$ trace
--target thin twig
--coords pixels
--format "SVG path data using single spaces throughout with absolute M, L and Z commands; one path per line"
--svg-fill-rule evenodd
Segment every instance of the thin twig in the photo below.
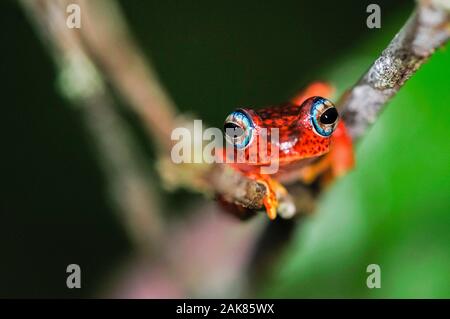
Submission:
M 151 178 L 143 162 L 143 158 L 126 124 L 115 111 L 114 103 L 98 70 L 84 48 L 77 31 L 66 26 L 66 8 L 69 2 L 65 1 L 39 0 L 22 0 L 21 3 L 50 52 L 59 71 L 59 86 L 63 94 L 74 105 L 78 107 L 96 146 L 100 167 L 104 170 L 107 183 L 114 206 L 121 216 L 133 242 L 143 251 L 147 253 L 158 247 L 164 233 L 163 228 L 163 223 L 160 217 L 157 197 L 153 188 L 149 182 Z
M 443 45 L 450 37 L 450 24 L 449 19 L 450 1 L 440 1 L 422 0 L 407 22 L 362 78 L 343 97 L 339 105 L 342 110 L 344 120 L 349 131 L 355 141 L 359 139 L 376 120 L 382 110 L 407 81 L 433 53 L 436 49 Z
M 172 130 L 177 126 L 176 113 L 176 107 L 160 83 L 150 62 L 145 60 L 142 53 L 130 34 L 118 3 L 110 0 L 99 0 L 93 1 L 79 0 L 83 15 L 83 25 L 80 31 L 80 35 L 87 50 L 97 65 L 110 80 L 135 113 L 139 115 L 152 141 L 162 148 L 159 152 L 167 152 L 172 144 L 170 138 Z

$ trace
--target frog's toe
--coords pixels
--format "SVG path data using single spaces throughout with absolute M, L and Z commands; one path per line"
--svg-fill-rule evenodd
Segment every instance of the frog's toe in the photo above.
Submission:
M 275 199 L 275 201 L 273 201 L 267 198 L 265 199 L 264 200 L 264 205 L 266 209 L 266 212 L 269 218 L 269 219 L 273 220 L 275 219 L 277 215 L 277 211 L 278 203 Z

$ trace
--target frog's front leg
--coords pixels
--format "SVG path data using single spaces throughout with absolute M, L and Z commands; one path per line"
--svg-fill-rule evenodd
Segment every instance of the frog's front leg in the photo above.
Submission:
M 257 181 L 258 182 L 266 186 L 266 193 L 263 199 L 263 201 L 268 217 L 272 220 L 276 218 L 277 214 L 277 210 L 279 206 L 279 202 L 278 198 L 287 194 L 287 189 L 277 181 L 273 179 L 268 175 L 253 173 L 247 173 L 246 176 Z

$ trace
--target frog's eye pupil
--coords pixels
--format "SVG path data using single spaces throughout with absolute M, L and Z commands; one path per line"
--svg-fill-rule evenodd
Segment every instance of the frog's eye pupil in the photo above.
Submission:
M 336 108 L 333 107 L 328 109 L 320 116 L 320 122 L 323 124 L 332 124 L 336 121 L 338 117 L 338 113 L 336 109 Z

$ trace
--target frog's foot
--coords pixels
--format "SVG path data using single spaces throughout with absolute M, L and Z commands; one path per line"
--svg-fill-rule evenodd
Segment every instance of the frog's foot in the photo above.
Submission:
M 263 201 L 268 217 L 272 220 L 276 219 L 277 214 L 277 210 L 279 207 L 279 202 L 278 198 L 282 196 L 287 196 L 287 191 L 283 185 L 271 178 L 265 175 L 258 175 L 257 177 L 253 176 L 258 182 L 264 184 L 266 187 L 266 193 L 263 199 Z

